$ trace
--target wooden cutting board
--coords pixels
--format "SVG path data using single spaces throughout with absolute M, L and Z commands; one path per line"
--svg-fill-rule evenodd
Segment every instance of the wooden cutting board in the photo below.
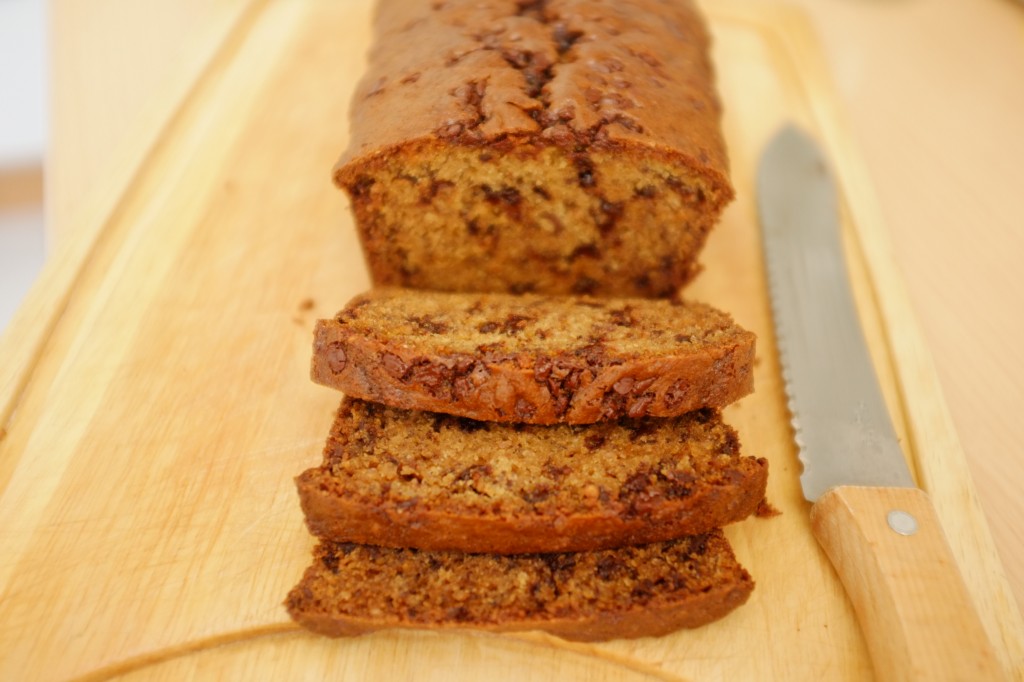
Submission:
M 978 505 L 959 445 L 893 265 L 869 181 L 841 121 L 817 45 L 801 16 L 781 8 L 738 0 L 708 4 L 737 196 L 707 246 L 704 272 L 687 294 L 725 308 L 760 337 L 755 393 L 726 412 L 748 451 L 771 460 L 769 497 L 782 516 L 744 521 L 726 532 L 758 584 L 750 603 L 714 625 L 661 638 L 580 646 L 537 633 L 510 636 L 388 632 L 351 640 L 325 640 L 295 629 L 280 604 L 307 564 L 313 542 L 305 530 L 291 478 L 318 460 L 339 395 L 308 381 L 312 326 L 369 285 L 344 198 L 329 182 L 329 169 L 346 141 L 347 102 L 368 44 L 369 6 L 366 2 L 266 0 L 247 14 L 195 86 L 117 203 L 94 229 L 83 229 L 53 258 L 0 347 L 0 679 L 269 679 L 862 680 L 872 676 L 863 641 L 842 586 L 810 535 L 771 331 L 752 185 L 757 153 L 782 121 L 793 120 L 816 134 L 830 152 L 844 192 L 852 278 L 886 396 L 911 465 L 935 501 L 1001 661 L 1018 676 L 1024 675 L 1023 628 Z

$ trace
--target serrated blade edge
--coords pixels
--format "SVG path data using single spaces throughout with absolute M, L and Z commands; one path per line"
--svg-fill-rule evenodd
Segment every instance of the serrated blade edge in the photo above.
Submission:
M 837 193 L 827 165 L 814 140 L 794 126 L 786 126 L 772 139 L 761 159 L 757 176 L 757 193 L 770 298 L 784 384 L 803 471 L 800 478 L 805 497 L 813 502 L 831 486 L 854 485 L 911 487 L 915 485 L 893 429 L 862 332 L 849 283 L 841 239 Z

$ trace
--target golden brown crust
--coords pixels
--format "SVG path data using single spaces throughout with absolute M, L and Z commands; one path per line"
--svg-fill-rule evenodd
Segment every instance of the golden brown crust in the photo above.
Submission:
M 601 4 L 571 0 L 444 2 L 429 0 L 384 0 L 379 6 L 374 49 L 353 102 L 350 144 L 335 168 L 335 181 L 349 193 L 374 283 L 418 288 L 646 296 L 667 296 L 692 277 L 707 234 L 732 196 L 706 28 L 698 11 L 689 1 L 628 0 Z
M 675 416 L 704 407 L 724 407 L 752 391 L 755 336 L 735 325 L 727 315 L 701 304 L 633 299 L 605 299 L 499 295 L 448 294 L 381 289 L 356 298 L 335 319 L 318 321 L 315 332 L 312 379 L 352 396 L 398 407 L 453 414 L 479 420 L 539 424 L 583 424 L 623 417 Z
M 307 470 L 295 480 L 310 531 L 321 539 L 396 547 L 509 554 L 593 550 L 656 542 L 705 532 L 750 516 L 764 497 L 768 471 L 767 460 L 742 455 L 736 434 L 711 409 L 672 419 L 642 419 L 580 427 L 487 424 L 444 415 L 402 410 L 346 398 L 339 408 L 320 467 Z
M 342 177 L 350 174 L 346 164 L 416 140 L 435 139 L 468 143 L 499 142 L 514 134 L 529 134 L 556 144 L 629 144 L 685 158 L 726 183 L 727 160 L 718 120 L 721 112 L 709 55 L 710 38 L 699 10 L 688 0 L 620 0 L 614 3 L 594 3 L 587 0 L 492 0 L 488 2 L 440 2 L 436 0 L 378 0 L 374 43 L 365 73 L 353 98 L 350 145 L 337 164 Z M 469 84 L 487 84 L 482 94 L 466 89 Z
M 313 563 L 285 601 L 291 617 L 303 627 L 328 636 L 350 636 L 390 628 L 449 628 L 504 632 L 540 629 L 570 640 L 593 641 L 663 635 L 678 629 L 697 627 L 723 617 L 748 599 L 755 585 L 720 531 L 667 543 L 590 553 L 503 556 L 476 554 L 421 552 L 329 543 L 316 547 Z

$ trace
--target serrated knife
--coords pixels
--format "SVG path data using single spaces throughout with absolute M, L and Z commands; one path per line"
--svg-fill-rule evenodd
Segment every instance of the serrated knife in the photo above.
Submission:
M 893 427 L 867 349 L 849 283 L 841 236 L 837 192 L 825 159 L 814 140 L 795 126 L 786 126 L 769 142 L 757 170 L 757 194 L 774 323 L 788 402 L 803 470 L 801 480 L 804 495 L 811 503 L 811 530 L 834 566 L 854 606 L 878 680 L 981 680 L 1004 679 L 994 651 L 979 619 L 928 495 L 915 485 Z

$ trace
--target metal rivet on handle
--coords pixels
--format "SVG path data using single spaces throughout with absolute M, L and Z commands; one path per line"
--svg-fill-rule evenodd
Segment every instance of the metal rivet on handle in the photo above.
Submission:
M 905 511 L 896 509 L 888 512 L 887 517 L 887 523 L 892 530 L 901 535 L 908 536 L 915 534 L 918 529 L 918 523 L 916 518 L 911 514 Z

